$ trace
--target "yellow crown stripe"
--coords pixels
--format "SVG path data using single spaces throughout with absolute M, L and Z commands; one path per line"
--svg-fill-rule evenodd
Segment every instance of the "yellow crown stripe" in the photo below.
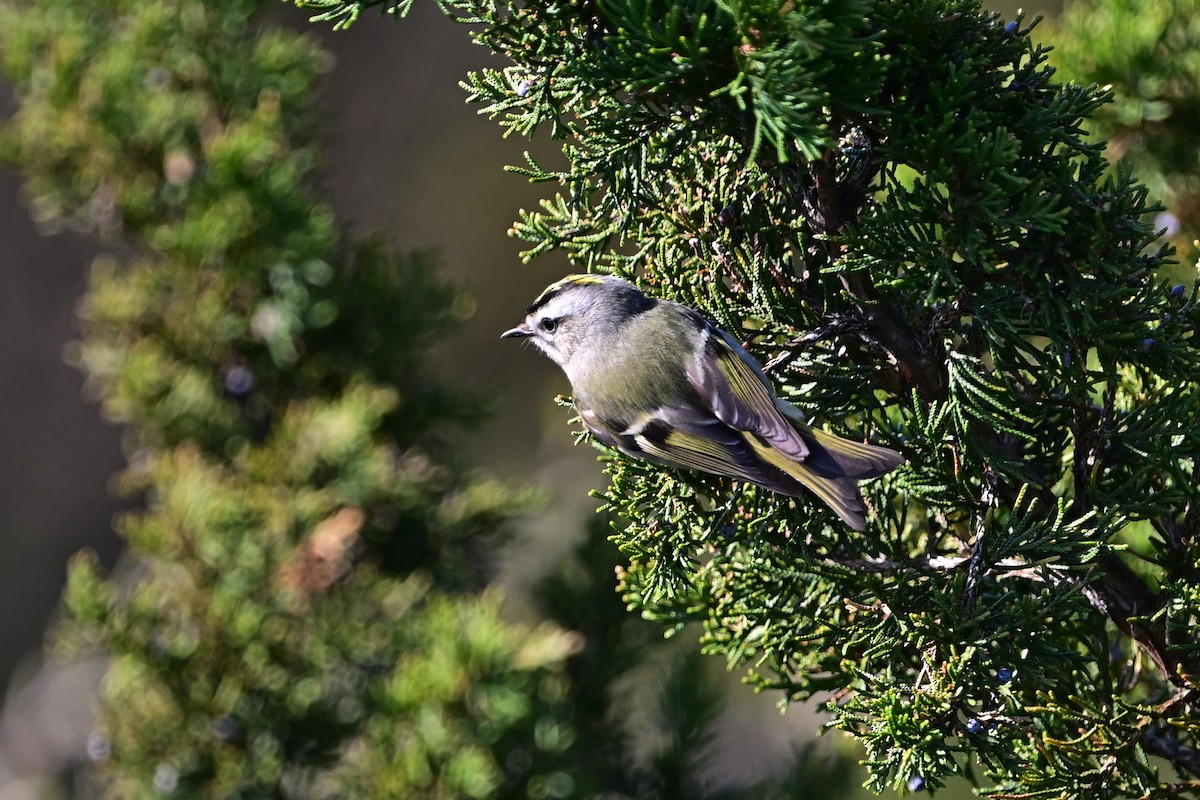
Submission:
M 536 299 L 526 313 L 532 313 L 546 304 L 565 287 L 573 285 L 579 285 L 600 284 L 604 282 L 604 278 L 598 275 L 574 274 L 565 277 L 547 287 Z

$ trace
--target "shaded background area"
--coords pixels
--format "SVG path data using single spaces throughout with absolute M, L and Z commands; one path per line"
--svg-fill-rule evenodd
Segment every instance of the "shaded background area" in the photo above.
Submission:
M 0 560 L 0 604 L 7 610 L 0 625 L 0 673 L 6 680 L 25 652 L 38 647 L 50 612 L 56 607 L 67 557 L 82 546 L 91 544 L 111 563 L 119 549 L 119 540 L 111 530 L 110 519 L 122 504 L 108 489 L 109 477 L 122 466 L 119 430 L 100 421 L 95 407 L 83 401 L 83 374 L 64 362 L 63 349 L 74 335 L 74 307 L 84 288 L 86 268 L 96 251 L 93 243 L 78 235 L 40 237 L 25 208 L 18 202 L 19 182 L 11 173 L 0 171 L 0 313 L 0 504 L 0 533 L 3 537 L 3 556 Z
M 467 71 L 487 63 L 488 55 L 431 4 L 417 3 L 410 18 L 397 24 L 367 15 L 348 31 L 337 33 L 307 23 L 305 13 L 281 7 L 276 20 L 320 36 L 337 60 L 325 86 L 327 159 L 322 186 L 342 221 L 357 234 L 382 232 L 401 247 L 439 250 L 444 273 L 467 286 L 479 304 L 471 323 L 440 348 L 435 363 L 458 384 L 501 397 L 492 416 L 463 444 L 472 461 L 495 472 L 546 486 L 551 501 L 547 512 L 529 521 L 528 537 L 511 549 L 501 572 L 519 585 L 568 548 L 594 504 L 586 492 L 604 480 L 591 448 L 574 448 L 565 422 L 571 414 L 553 403 L 554 395 L 567 390 L 566 380 L 547 360 L 498 338 L 544 285 L 568 270 L 563 259 L 549 256 L 525 267 L 519 263 L 519 244 L 505 235 L 518 210 L 554 190 L 500 170 L 503 164 L 521 163 L 525 140 L 501 138 L 499 127 L 466 104 L 458 83 Z M 37 674 L 43 634 L 54 613 L 68 556 L 84 546 L 95 547 L 110 565 L 120 550 L 109 521 L 127 502 L 109 493 L 109 479 L 122 465 L 119 428 L 103 423 L 95 406 L 83 399 L 83 376 L 63 361 L 62 350 L 76 335 L 73 311 L 97 248 L 92 240 L 70 233 L 42 237 L 21 202 L 18 179 L 0 171 L 0 407 L 0 526 L 4 556 L 0 561 L 0 596 L 7 611 L 0 619 L 0 680 L 9 693 L 23 691 L 0 726 L 0 800 L 33 796 L 31 787 L 5 782 L 4 766 L 30 765 L 45 748 L 79 752 L 87 729 L 65 709 L 79 710 L 98 665 L 55 678 Z M 773 709 L 774 698 L 745 692 L 727 714 L 721 736 L 734 772 L 749 778 L 785 760 L 793 741 L 812 724 L 794 712 L 783 719 Z M 45 742 L 34 734 L 55 719 L 70 728 L 59 741 Z

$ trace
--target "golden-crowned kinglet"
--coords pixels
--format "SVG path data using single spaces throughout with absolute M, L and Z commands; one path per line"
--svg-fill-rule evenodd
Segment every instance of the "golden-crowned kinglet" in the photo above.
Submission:
M 904 457 L 891 449 L 844 439 L 809 426 L 798 409 L 777 397 L 761 366 L 730 336 L 694 310 L 677 303 L 648 297 L 628 282 L 610 276 L 572 275 L 549 286 L 528 309 L 525 321 L 501 336 L 527 338 L 564 369 L 572 385 L 575 406 L 588 430 L 603 444 L 668 467 L 694 469 L 747 481 L 785 495 L 799 496 L 803 486 L 814 493 L 854 530 L 865 528 L 864 508 L 856 481 L 881 475 L 902 463 Z

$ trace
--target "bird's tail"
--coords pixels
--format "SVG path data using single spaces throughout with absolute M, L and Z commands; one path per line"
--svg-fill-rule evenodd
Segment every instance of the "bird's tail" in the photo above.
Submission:
M 849 440 L 812 428 L 801 432 L 811 451 L 804 461 L 794 461 L 751 434 L 745 438 L 759 459 L 775 467 L 813 493 L 834 511 L 848 526 L 857 531 L 865 530 L 865 509 L 857 483 L 861 480 L 879 476 L 900 465 L 904 460 L 902 455 L 888 448 Z
M 801 434 L 811 450 L 806 462 L 823 474 L 831 476 L 843 476 L 858 479 L 866 479 L 880 476 L 902 464 L 905 459 L 901 454 L 888 448 L 842 438 L 815 428 L 811 428 Z

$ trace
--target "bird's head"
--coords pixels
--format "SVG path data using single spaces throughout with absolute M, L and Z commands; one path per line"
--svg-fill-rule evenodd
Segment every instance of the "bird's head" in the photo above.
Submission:
M 619 331 L 630 318 L 653 307 L 658 301 L 646 296 L 630 283 L 615 277 L 595 275 L 571 275 L 547 287 L 527 310 L 526 318 L 521 324 L 503 333 L 501 338 L 527 338 L 550 358 L 565 368 L 576 357 L 583 353 L 596 354 L 592 347 L 603 347 L 606 338 Z

